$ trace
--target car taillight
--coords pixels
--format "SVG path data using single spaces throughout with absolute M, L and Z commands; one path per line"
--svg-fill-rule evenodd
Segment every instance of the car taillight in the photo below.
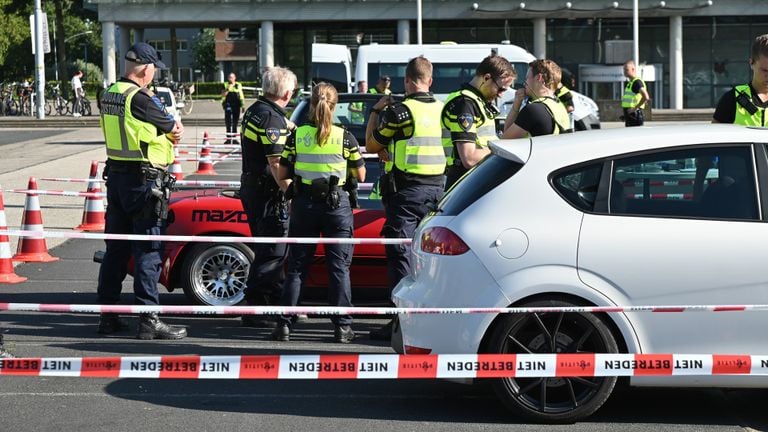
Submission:
M 444 227 L 432 227 L 424 230 L 421 236 L 421 251 L 428 253 L 442 255 L 460 255 L 470 250 L 461 238 L 449 229 Z
M 404 348 L 405 354 L 410 355 L 421 355 L 430 354 L 432 350 L 429 348 L 425 348 L 407 345 L 405 345 Z

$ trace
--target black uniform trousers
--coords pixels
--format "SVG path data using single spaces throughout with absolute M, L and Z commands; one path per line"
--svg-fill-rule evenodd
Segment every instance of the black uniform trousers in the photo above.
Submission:
M 157 286 L 162 266 L 161 253 L 163 244 L 159 241 L 105 240 L 106 250 L 99 272 L 97 293 L 100 304 L 114 304 L 119 302 L 122 288 L 122 283 L 126 276 L 129 259 L 133 256 L 133 288 L 135 296 L 134 304 L 145 305 L 159 305 L 159 295 Z M 106 184 L 107 190 L 107 203 L 105 227 L 105 234 L 127 234 L 160 235 L 165 232 L 166 221 L 161 222 L 155 213 L 155 207 L 158 199 L 151 194 L 154 180 L 145 180 L 139 172 L 117 172 L 111 167 Z
M 279 303 L 285 279 L 284 265 L 288 254 L 288 244 L 253 244 L 252 248 L 255 254 L 254 260 L 250 267 L 246 287 L 244 292 L 246 303 L 250 305 L 274 305 Z M 248 220 L 251 236 L 256 237 L 285 237 L 288 233 L 288 213 L 280 210 L 275 191 L 266 191 L 256 175 L 242 175 L 241 180 L 240 198 Z
M 346 191 L 339 190 L 340 200 L 340 207 L 334 210 L 325 202 L 313 202 L 310 197 L 309 188 L 307 187 L 292 200 L 289 232 L 291 237 L 319 237 L 321 233 L 324 238 L 353 238 L 353 214 Z M 349 272 L 354 248 L 353 244 L 324 244 L 327 270 L 329 274 L 328 301 L 331 306 L 351 307 L 351 289 Z M 298 304 L 302 284 L 306 280 L 316 249 L 316 244 L 291 244 L 289 248 L 288 268 L 281 302 L 282 306 L 294 306 Z M 337 325 L 350 325 L 353 319 L 350 315 L 331 316 L 331 321 Z M 278 323 L 291 326 L 295 320 L 295 316 L 280 316 Z
M 412 183 L 391 194 L 384 196 L 382 200 L 385 210 L 386 220 L 381 233 L 386 238 L 412 238 L 416 228 L 429 211 L 435 208 L 437 201 L 443 196 L 443 185 L 428 185 Z M 387 268 L 390 293 L 403 277 L 409 274 L 411 266 L 409 261 L 410 253 L 410 245 L 406 244 L 386 245 L 385 250 L 387 258 Z
M 241 110 L 241 106 L 238 101 L 238 103 L 226 102 L 226 100 L 223 104 L 225 113 L 225 117 L 226 135 L 228 140 L 236 138 L 238 131 Z

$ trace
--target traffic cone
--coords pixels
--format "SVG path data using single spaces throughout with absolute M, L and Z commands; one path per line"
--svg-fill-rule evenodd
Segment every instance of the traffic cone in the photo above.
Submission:
M 203 147 L 199 155 L 199 159 L 198 168 L 195 174 L 208 175 L 217 175 L 213 167 L 210 148 L 206 147 Z
M 24 282 L 27 278 L 16 275 L 14 272 L 10 249 L 9 237 L 5 235 L 0 235 L 0 283 L 6 283 L 8 284 Z M 7 225 L 1 189 L 0 187 L 0 230 L 7 230 Z
M 45 237 L 21 237 L 18 244 L 17 253 L 11 258 L 16 261 L 33 262 L 48 262 L 60 260 L 59 258 L 51 256 L 48 252 Z M 41 211 L 37 194 L 33 192 L 28 192 L 25 202 L 25 207 L 22 222 L 22 230 L 31 231 L 43 231 L 44 229 Z M 28 190 L 38 190 L 35 177 L 30 177 L 28 184 Z
M 184 177 L 181 164 L 178 160 L 179 154 L 178 148 L 174 146 L 174 159 L 172 164 L 169 169 L 169 173 L 177 180 L 183 180 Z
M 204 131 L 203 136 L 203 138 L 201 146 L 204 148 L 209 146 L 210 145 L 209 140 L 209 136 L 207 131 Z
M 103 231 L 105 227 L 105 210 L 103 198 L 99 197 L 85 197 L 84 211 L 81 224 L 74 228 L 75 230 L 84 231 Z M 92 161 L 90 171 L 89 180 L 98 180 L 98 161 Z M 90 181 L 86 192 L 101 193 L 100 181 Z

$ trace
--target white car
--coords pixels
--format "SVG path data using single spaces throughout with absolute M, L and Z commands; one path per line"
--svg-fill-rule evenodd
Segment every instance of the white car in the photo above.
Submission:
M 768 130 L 730 125 L 691 125 L 602 130 L 585 133 L 492 142 L 493 153 L 464 177 L 441 200 L 436 211 L 422 222 L 413 238 L 412 273 L 393 290 L 396 307 L 470 307 L 688 305 L 744 305 L 768 303 L 768 225 L 766 221 L 768 182 Z M 601 314 L 575 313 L 432 315 L 401 314 L 393 335 L 393 347 L 402 354 L 539 353 L 571 353 L 768 354 L 768 312 L 668 313 L 633 312 Z M 596 411 L 609 397 L 618 378 L 494 378 L 492 386 L 508 408 L 527 418 L 552 423 L 579 421 Z M 639 386 L 701 387 L 768 387 L 768 378 L 757 376 L 699 376 L 631 377 L 629 384 Z
M 153 88 L 155 94 L 161 101 L 165 106 L 168 113 L 172 115 L 177 120 L 181 118 L 181 111 L 177 105 L 173 91 L 167 87 L 157 86 Z

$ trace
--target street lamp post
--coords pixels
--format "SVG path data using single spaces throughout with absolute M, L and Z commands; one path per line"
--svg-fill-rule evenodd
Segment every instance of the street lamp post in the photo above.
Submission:
M 88 30 L 83 32 L 73 35 L 69 37 L 65 38 L 64 43 L 69 42 L 69 41 L 84 35 L 92 34 L 94 32 L 90 30 Z M 84 60 L 87 67 L 87 43 L 88 42 L 84 43 Z M 84 71 L 84 75 L 86 73 L 85 69 Z

